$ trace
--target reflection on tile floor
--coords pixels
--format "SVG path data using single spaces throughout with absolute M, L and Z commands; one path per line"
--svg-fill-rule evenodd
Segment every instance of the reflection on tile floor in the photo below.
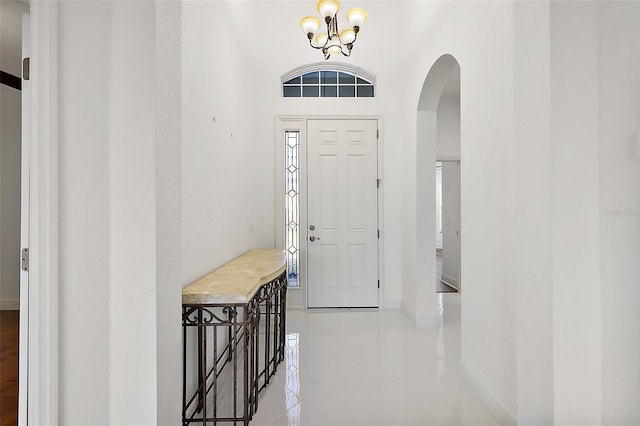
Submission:
M 498 423 L 481 402 L 459 378 L 458 365 L 460 354 L 460 294 L 443 294 L 444 310 L 444 327 L 437 329 L 417 329 L 401 311 L 288 312 L 286 356 L 269 386 L 261 393 L 259 407 L 251 425 L 497 425 Z

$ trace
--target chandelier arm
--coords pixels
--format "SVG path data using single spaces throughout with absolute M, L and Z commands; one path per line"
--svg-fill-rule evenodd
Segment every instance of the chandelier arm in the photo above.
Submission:
M 324 44 L 323 48 L 326 48 L 331 38 L 331 25 L 333 21 L 332 19 L 331 21 L 327 22 L 327 38 Z M 327 59 L 329 58 L 324 58 Z
M 325 47 L 323 46 L 315 46 L 312 41 L 312 39 L 309 39 L 309 43 L 312 48 L 317 49 L 322 49 Z

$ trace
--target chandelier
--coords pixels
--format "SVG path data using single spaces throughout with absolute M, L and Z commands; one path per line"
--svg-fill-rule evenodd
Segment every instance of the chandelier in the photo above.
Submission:
M 353 8 L 346 12 L 346 17 L 350 27 L 340 32 L 338 28 L 337 19 L 337 13 L 340 8 L 340 3 L 336 0 L 320 0 L 317 4 L 317 9 L 326 24 L 326 32 L 317 33 L 322 23 L 319 18 L 312 16 L 305 16 L 300 21 L 300 25 L 309 39 L 311 47 L 322 50 L 325 60 L 329 58 L 332 54 L 341 54 L 345 56 L 350 56 L 352 51 L 353 45 L 362 26 L 367 19 L 368 15 L 367 11 L 362 8 Z

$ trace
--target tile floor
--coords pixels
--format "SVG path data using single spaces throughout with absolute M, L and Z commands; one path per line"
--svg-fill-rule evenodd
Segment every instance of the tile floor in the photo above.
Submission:
M 458 365 L 460 354 L 460 295 L 456 293 L 442 294 L 444 306 L 444 326 L 439 329 L 417 329 L 401 311 L 344 311 L 320 312 L 289 311 L 287 328 L 288 337 L 286 357 L 269 385 L 260 396 L 259 407 L 251 425 L 495 425 L 499 424 L 480 401 L 459 378 Z

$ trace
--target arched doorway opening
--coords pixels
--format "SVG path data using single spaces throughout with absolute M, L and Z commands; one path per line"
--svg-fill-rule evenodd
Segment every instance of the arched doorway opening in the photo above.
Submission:
M 424 82 L 417 107 L 417 136 L 416 151 L 417 163 L 416 186 L 417 190 L 416 215 L 416 276 L 425 278 L 421 284 L 422 290 L 417 293 L 424 299 L 419 303 L 427 314 L 435 320 L 442 311 L 442 297 L 436 295 L 441 279 L 450 285 L 439 287 L 455 291 L 461 288 L 460 259 L 461 234 L 460 217 L 460 171 L 461 166 L 460 135 L 460 65 L 452 55 L 446 54 L 438 58 L 431 68 Z M 440 163 L 441 183 L 440 192 L 436 186 L 436 162 Z M 436 249 L 439 243 L 442 245 L 442 269 L 438 275 L 439 261 Z

